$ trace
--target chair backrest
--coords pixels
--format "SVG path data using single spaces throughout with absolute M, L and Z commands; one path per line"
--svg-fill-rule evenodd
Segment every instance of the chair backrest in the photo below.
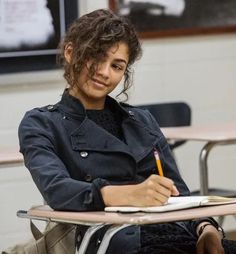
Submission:
M 150 112 L 154 117 L 158 123 L 160 127 L 167 127 L 186 126 L 190 126 L 191 124 L 191 109 L 189 105 L 187 103 L 183 102 L 169 102 L 167 103 L 163 103 L 138 105 L 140 108 L 149 110 Z M 172 150 L 173 149 L 185 143 L 185 141 L 178 141 L 173 144 L 171 142 L 170 146 Z

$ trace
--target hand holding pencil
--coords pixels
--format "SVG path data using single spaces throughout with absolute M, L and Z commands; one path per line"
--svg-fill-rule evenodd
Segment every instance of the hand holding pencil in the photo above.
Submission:
M 138 206 L 142 207 L 149 206 L 160 206 L 165 204 L 168 200 L 170 196 L 178 196 L 179 193 L 173 181 L 169 178 L 164 176 L 163 168 L 162 167 L 158 152 L 154 153 L 156 160 L 158 174 L 152 174 L 146 179 L 142 182 L 137 184 L 119 185 L 111 185 L 105 186 L 101 188 L 101 192 L 104 202 L 106 206 Z

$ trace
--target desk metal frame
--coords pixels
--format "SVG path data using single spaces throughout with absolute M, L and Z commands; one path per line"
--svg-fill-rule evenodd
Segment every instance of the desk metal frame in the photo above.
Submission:
M 201 150 L 199 156 L 200 183 L 200 195 L 208 195 L 208 165 L 207 161 L 209 154 L 213 147 L 221 145 L 227 145 L 236 144 L 236 122 L 231 124 L 220 124 L 204 126 L 198 126 L 176 127 L 171 127 L 161 128 L 167 140 L 171 142 L 171 140 L 180 141 L 184 140 L 187 141 L 201 141 L 206 143 Z
M 234 140 L 226 141 L 222 141 L 210 142 L 206 143 L 202 149 L 201 148 L 199 159 L 200 177 L 200 194 L 203 195 L 208 195 L 209 184 L 208 181 L 208 167 L 207 162 L 208 156 L 213 147 L 215 147 L 219 145 L 225 145 L 236 144 L 236 139 Z

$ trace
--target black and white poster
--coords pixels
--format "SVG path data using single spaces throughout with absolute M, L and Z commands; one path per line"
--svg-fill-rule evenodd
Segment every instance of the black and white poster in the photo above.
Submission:
M 35 70 L 48 69 L 56 67 L 56 55 L 58 51 L 58 45 L 70 22 L 77 17 L 78 12 L 77 1 L 73 0 L 68 1 L 64 0 L 0 0 L 0 73 L 20 71 Z
M 136 28 L 142 38 L 152 37 L 175 36 L 217 33 L 232 32 L 236 32 L 236 0 L 109 0 L 109 6 L 118 14 L 129 18 Z

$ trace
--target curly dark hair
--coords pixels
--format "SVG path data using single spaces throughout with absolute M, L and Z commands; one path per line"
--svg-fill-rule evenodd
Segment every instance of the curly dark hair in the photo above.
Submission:
M 93 59 L 93 63 L 89 69 L 89 75 L 92 77 L 96 71 L 97 63 L 103 59 L 106 55 L 107 50 L 116 43 L 123 42 L 128 45 L 129 53 L 129 60 L 124 76 L 124 86 L 122 91 L 117 96 L 124 94 L 128 100 L 128 96 L 126 92 L 132 84 L 132 75 L 131 66 L 136 60 L 140 58 L 142 53 L 141 46 L 136 34 L 135 30 L 130 22 L 126 19 L 117 15 L 110 10 L 103 9 L 99 9 L 83 16 L 74 21 L 69 28 L 60 45 L 60 54 L 58 58 L 59 62 L 64 68 L 64 76 L 71 88 L 76 85 L 76 81 L 82 70 L 86 65 L 89 60 Z M 73 49 L 72 52 L 70 64 L 67 62 L 64 56 L 65 49 L 70 43 Z

